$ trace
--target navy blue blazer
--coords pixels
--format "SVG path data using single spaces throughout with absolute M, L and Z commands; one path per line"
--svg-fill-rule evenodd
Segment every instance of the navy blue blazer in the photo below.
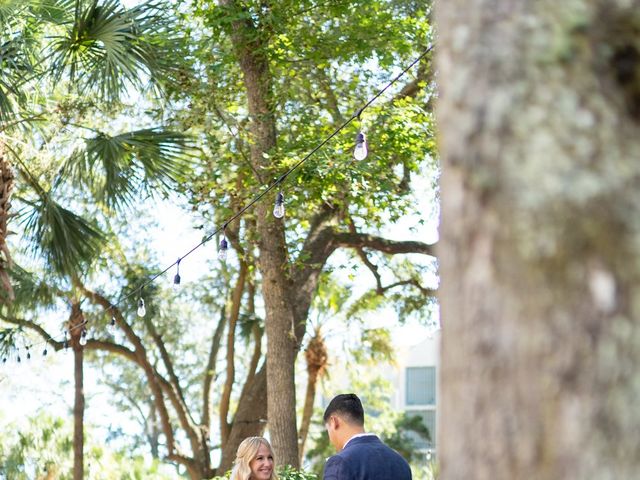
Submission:
M 410 468 L 407 462 L 399 453 L 387 446 L 375 435 L 352 438 L 342 451 L 328 459 L 324 471 L 324 480 L 411 480 L 412 476 Z

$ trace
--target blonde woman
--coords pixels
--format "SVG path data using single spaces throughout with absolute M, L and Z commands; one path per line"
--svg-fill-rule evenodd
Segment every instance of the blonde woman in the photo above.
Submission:
M 273 452 L 270 444 L 265 438 L 259 437 L 248 437 L 241 442 L 238 448 L 230 480 L 279 480 L 275 471 L 274 458 Z

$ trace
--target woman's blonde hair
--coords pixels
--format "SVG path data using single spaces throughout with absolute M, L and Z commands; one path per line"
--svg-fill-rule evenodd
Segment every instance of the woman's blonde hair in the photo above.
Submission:
M 270 443 L 263 437 L 248 437 L 242 441 L 238 447 L 233 469 L 231 475 L 230 480 L 249 480 L 251 475 L 250 462 L 256 458 L 260 445 L 265 445 L 268 449 L 272 457 L 274 456 Z M 275 459 L 274 462 L 274 467 L 271 474 L 270 480 L 278 480 L 275 468 Z

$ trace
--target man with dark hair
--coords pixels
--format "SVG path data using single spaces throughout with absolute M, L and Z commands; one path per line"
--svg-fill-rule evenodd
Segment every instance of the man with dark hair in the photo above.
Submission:
M 324 472 L 324 480 L 411 480 L 412 476 L 408 463 L 395 451 L 383 443 L 376 435 L 364 431 L 364 411 L 360 399 L 354 394 L 339 394 L 331 400 L 325 411 L 323 419 L 331 442 L 338 452 L 327 461 Z

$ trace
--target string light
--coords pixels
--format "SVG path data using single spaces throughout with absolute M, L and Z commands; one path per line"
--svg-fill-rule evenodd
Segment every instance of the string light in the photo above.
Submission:
M 223 235 L 218 252 L 218 258 L 223 261 L 227 259 L 228 243 L 225 232 L 227 225 L 241 216 L 272 190 L 279 186 L 286 177 L 296 170 L 313 155 L 346 127 L 356 119 L 360 120 L 360 114 L 392 86 L 432 50 L 434 46 L 430 46 L 424 51 L 372 97 L 367 102 L 367 103 L 335 130 L 304 157 L 296 163 L 284 174 L 277 180 L 268 186 L 252 200 L 228 219 L 221 228 L 217 229 L 206 237 L 197 245 L 191 249 L 174 263 L 152 277 L 137 289 L 125 295 L 106 309 L 107 312 L 114 309 L 121 303 L 135 295 L 136 291 L 140 290 L 137 312 L 138 316 L 142 317 L 146 315 L 145 303 L 142 297 L 142 289 L 152 283 L 175 265 L 178 270 L 174 280 L 174 285 L 178 285 L 180 281 L 179 270 L 179 262 L 202 246 L 222 230 Z M 358 160 L 365 159 L 369 151 L 364 131 L 360 131 L 356 137 L 356 146 L 354 150 L 354 157 Z M 281 189 L 277 194 L 274 209 L 274 216 L 281 219 L 284 215 L 284 195 Z M 106 326 L 113 334 L 116 328 L 116 317 L 112 315 L 111 322 Z M 67 330 L 64 331 L 63 349 L 68 351 L 69 345 L 67 334 Z M 69 332 L 84 326 L 85 323 L 68 328 Z M 54 337 L 49 336 L 43 343 L 55 340 Z M 45 346 L 42 355 L 47 356 L 47 350 Z M 83 329 L 83 334 L 86 339 L 86 329 Z M 2 360 L 5 364 L 7 360 L 5 356 Z M 18 355 L 18 362 L 22 361 Z
M 178 258 L 176 265 L 177 271 L 175 277 L 174 275 L 173 283 L 176 287 L 180 285 L 181 281 L 179 270 L 181 258 Z
M 141 296 L 138 301 L 137 315 L 140 317 L 144 317 L 146 314 L 146 309 L 144 300 Z
M 116 322 L 115 315 L 112 315 L 111 319 L 107 327 L 109 333 L 113 335 L 115 333 L 116 327 Z
M 87 337 L 87 332 L 86 328 L 83 328 L 80 338 L 79 343 L 82 346 L 86 346 L 88 340 Z
M 48 353 L 48 351 L 46 347 L 46 345 L 43 350 L 42 355 L 44 357 L 46 357 Z
M 359 161 L 363 160 L 367 157 L 368 153 L 368 148 L 365 133 L 361 131 L 357 134 L 356 139 L 356 144 L 353 155 L 355 159 Z
M 228 246 L 228 242 L 226 238 L 226 232 L 224 227 L 223 230 L 223 237 L 219 244 L 218 255 L 217 255 L 219 260 L 223 262 L 227 261 Z
M 30 346 L 26 346 L 25 349 L 26 347 L 26 359 L 29 360 L 31 359 L 30 348 Z
M 273 212 L 274 217 L 279 219 L 284 217 L 285 214 L 284 195 L 282 191 L 281 192 L 280 190 L 276 196 L 275 204 Z

